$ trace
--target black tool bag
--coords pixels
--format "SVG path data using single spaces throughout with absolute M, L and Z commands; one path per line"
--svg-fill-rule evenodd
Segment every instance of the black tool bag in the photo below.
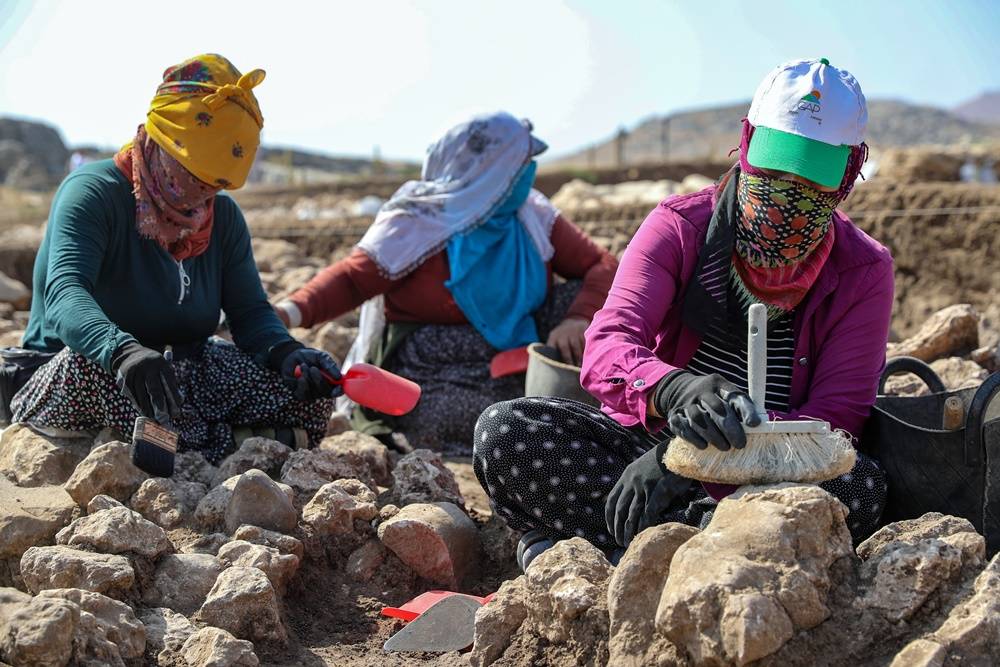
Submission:
M 947 391 L 937 374 L 924 362 L 908 356 L 890 359 L 882 377 L 876 402 L 861 439 L 861 449 L 880 462 L 888 478 L 888 499 L 882 519 L 884 523 L 915 518 L 929 512 L 939 512 L 966 518 L 985 536 L 988 554 L 1000 552 L 1000 402 L 994 405 L 993 399 L 1000 391 L 1000 372 L 993 374 L 977 388 Z M 892 374 L 913 372 L 932 390 L 928 396 L 908 397 L 883 395 L 885 382 Z
M 12 415 L 10 405 L 14 396 L 27 382 L 36 370 L 54 357 L 56 353 L 50 353 L 11 347 L 0 348 L 0 426 L 6 426 L 10 424 Z

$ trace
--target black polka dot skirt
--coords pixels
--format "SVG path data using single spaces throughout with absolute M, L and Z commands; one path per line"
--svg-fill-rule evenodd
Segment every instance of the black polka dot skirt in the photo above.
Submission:
M 474 470 L 495 511 L 517 531 L 539 530 L 554 540 L 580 536 L 607 552 L 618 546 L 606 528 L 604 507 L 606 499 L 627 466 L 668 434 L 651 435 L 640 427 L 626 428 L 593 407 L 564 398 L 538 397 L 504 401 L 490 406 L 477 420 L 474 436 Z M 872 459 L 860 453 L 853 472 L 820 485 L 849 507 L 848 524 L 855 539 L 860 541 L 877 527 L 887 489 L 884 473 Z M 663 522 L 674 521 L 705 528 L 717 503 L 707 496 L 700 484 L 692 484 L 688 492 L 674 501 L 662 518 Z
M 200 450 L 210 462 L 217 463 L 234 450 L 232 430 L 236 426 L 302 428 L 308 433 L 311 446 L 317 444 L 324 436 L 333 406 L 333 400 L 298 401 L 276 373 L 260 366 L 247 354 L 233 345 L 220 341 L 210 341 L 201 353 L 193 357 L 172 362 L 183 402 L 182 416 L 173 423 L 180 435 L 180 448 Z M 138 414 L 131 402 L 117 387 L 114 377 L 98 365 L 66 348 L 38 370 L 12 400 L 13 421 L 72 431 L 99 430 L 110 426 L 130 438 Z

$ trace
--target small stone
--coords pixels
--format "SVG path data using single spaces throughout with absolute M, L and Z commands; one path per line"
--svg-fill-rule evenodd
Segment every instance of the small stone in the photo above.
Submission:
M 382 507 L 379 511 L 379 521 L 383 522 L 391 518 L 400 512 L 400 508 L 393 504 L 387 504 Z
M 198 614 L 198 618 L 204 623 L 227 630 L 237 637 L 255 642 L 259 641 L 284 643 L 288 637 L 281 622 L 277 597 L 271 584 L 264 572 L 256 568 L 244 567 L 232 567 L 222 572 Z
M 418 449 L 401 458 L 391 473 L 394 480 L 393 491 L 394 502 L 401 507 L 413 503 L 448 502 L 463 508 L 465 502 L 453 473 L 447 468 L 439 455 L 429 450 Z
M 143 610 L 139 615 L 139 619 L 144 625 L 146 632 L 146 652 L 150 662 L 154 664 L 173 664 L 179 662 L 180 653 L 185 641 L 198 630 L 186 617 L 167 608 L 152 608 Z
M 225 519 L 225 512 L 239 476 L 234 476 L 210 490 L 199 502 L 195 510 L 195 518 L 198 524 L 207 528 L 214 528 L 223 524 Z
M 0 302 L 13 305 L 17 310 L 24 310 L 30 307 L 31 295 L 31 291 L 22 282 L 3 273 L 0 273 Z
M 74 642 L 80 622 L 80 606 L 66 599 L 38 596 L 18 605 L 10 605 L 0 619 L 0 658 L 14 667 L 33 666 L 55 667 L 68 664 L 73 654 Z
M 256 469 L 264 472 L 270 476 L 278 476 L 283 465 L 292 451 L 290 447 L 277 441 L 261 437 L 253 437 L 245 439 L 238 449 L 224 460 L 216 471 L 212 485 L 217 486 L 231 477 L 240 475 L 252 469 Z
M 387 447 L 374 437 L 357 431 L 349 430 L 334 436 L 326 437 L 319 445 L 319 450 L 327 450 L 338 453 L 353 453 L 359 456 L 367 463 L 372 476 L 377 484 L 384 486 L 390 485 L 392 481 L 390 474 L 391 467 Z
M 357 479 L 374 490 L 376 487 L 365 459 L 353 452 L 337 452 L 319 449 L 294 451 L 289 457 L 282 469 L 281 481 L 294 489 L 297 494 L 310 498 L 319 488 L 328 483 L 340 479 Z
M 149 520 L 165 528 L 174 528 L 181 524 L 185 518 L 193 513 L 198 503 L 208 493 L 205 485 L 195 482 L 180 482 L 164 478 L 151 478 L 143 482 L 130 501 L 131 507 Z
M 175 459 L 175 469 L 172 479 L 178 482 L 194 482 L 202 484 L 211 490 L 216 474 L 217 468 L 207 461 L 201 452 L 188 450 L 178 453 Z
M 231 533 L 244 524 L 256 525 L 266 529 L 282 532 L 290 532 L 296 527 L 298 516 L 287 494 L 263 472 L 258 470 L 249 470 L 240 476 L 234 488 L 225 513 L 226 530 Z
M 385 561 L 387 553 L 386 547 L 377 540 L 370 540 L 350 554 L 345 569 L 348 575 L 357 580 L 366 582 L 371 580 Z
M 62 487 L 48 486 L 29 488 L 18 487 L 5 478 L 0 478 L 0 559 L 19 559 L 30 546 L 51 544 L 59 530 L 71 522 L 78 510 L 75 503 Z
M 122 502 L 127 501 L 148 476 L 131 463 L 130 445 L 123 442 L 111 442 L 94 448 L 90 453 L 76 468 L 64 486 L 71 497 L 82 507 L 86 507 L 91 499 L 98 494 L 108 495 Z
M 173 547 L 164 530 L 126 507 L 115 507 L 78 519 L 55 535 L 57 544 L 112 554 L 133 553 L 153 560 L 164 553 L 173 551 Z
M 202 629 L 191 635 L 184 645 L 181 652 L 186 663 L 190 667 L 256 667 L 259 663 L 252 642 L 236 639 L 233 635 L 219 628 L 208 627 Z
M 455 588 L 459 585 L 478 554 L 479 546 L 476 526 L 464 512 L 451 503 L 440 502 L 429 504 L 414 504 L 403 507 L 397 515 L 381 524 L 378 529 L 378 536 L 382 543 L 420 576 L 433 582 Z
M 100 494 L 91 499 L 87 506 L 87 514 L 94 514 L 100 511 L 117 507 L 126 507 L 122 503 L 109 496 L 102 494 Z
M 145 604 L 158 607 L 164 607 L 185 614 L 191 614 L 201 607 L 225 566 L 219 558 L 206 554 L 168 554 L 159 560 L 153 578 L 152 586 L 146 590 L 143 600 Z
M 121 665 L 135 662 L 144 655 L 146 640 L 145 628 L 128 605 L 100 594 L 84 590 L 68 588 L 42 591 L 36 599 L 48 598 L 67 600 L 79 606 L 80 620 L 75 639 L 76 659 L 80 664 Z
M 251 543 L 276 548 L 280 553 L 295 555 L 301 560 L 304 554 L 304 545 L 300 540 L 294 537 L 276 532 L 263 529 L 257 526 L 244 525 L 234 532 L 233 539 L 246 541 Z
M 0 473 L 24 488 L 46 485 L 60 485 L 67 481 L 79 463 L 84 459 L 89 448 L 67 444 L 57 444 L 35 432 L 26 425 L 15 424 L 3 430 L 0 436 Z
M 201 536 L 193 541 L 182 546 L 180 551 L 184 553 L 216 555 L 221 547 L 229 541 L 229 537 L 222 533 L 211 533 Z
M 957 304 L 940 310 L 927 319 L 915 335 L 899 343 L 889 345 L 887 357 L 906 356 L 915 357 L 928 363 L 943 357 L 960 355 L 973 350 L 979 346 L 979 317 L 975 309 L 970 304 Z
M 302 521 L 311 528 L 314 534 L 318 536 L 338 535 L 353 532 L 355 520 L 370 521 L 378 515 L 375 493 L 359 481 L 346 479 L 332 482 L 321 487 L 303 509 Z
M 278 595 L 283 595 L 288 583 L 297 571 L 300 563 L 299 557 L 289 554 L 283 554 L 276 548 L 255 544 L 240 540 L 226 543 L 220 550 L 218 554 L 219 560 L 228 567 L 254 567 L 264 572 L 267 576 Z
M 92 553 L 60 546 L 31 547 L 23 555 L 20 562 L 20 571 L 26 587 L 32 594 L 47 589 L 75 588 L 99 593 L 120 599 L 125 598 L 135 585 L 135 573 L 127 558 L 116 555 Z

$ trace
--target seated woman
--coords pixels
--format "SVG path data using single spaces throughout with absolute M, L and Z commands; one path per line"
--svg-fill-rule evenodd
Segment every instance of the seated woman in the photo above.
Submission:
M 542 340 L 560 349 L 564 358 L 579 364 L 584 344 L 584 330 L 607 294 L 618 262 L 560 214 L 542 194 L 532 189 L 536 167 L 533 158 L 547 147 L 532 135 L 530 123 L 500 112 L 475 117 L 454 127 L 428 149 L 420 180 L 405 183 L 384 206 L 352 254 L 323 271 L 276 308 L 287 325 L 311 327 L 341 315 L 363 304 L 359 334 L 349 358 L 366 360 L 417 382 L 423 389 L 422 399 L 410 414 L 394 419 L 360 408 L 353 410 L 355 428 L 379 437 L 391 445 L 401 446 L 392 433 L 404 434 L 408 446 L 469 453 L 474 422 L 484 408 L 496 401 L 523 395 L 523 376 L 490 377 L 489 362 L 499 352 Z M 574 282 L 553 284 L 553 273 Z
M 601 412 L 564 399 L 523 399 L 497 404 L 485 412 L 476 428 L 475 472 L 501 515 L 517 530 L 530 531 L 522 540 L 522 565 L 555 540 L 580 535 L 610 553 L 648 526 L 671 520 L 704 526 L 724 490 L 693 483 L 668 471 L 661 462 L 672 432 L 700 446 L 743 446 L 746 438 L 737 408 L 746 397 L 746 322 L 749 303 L 765 303 L 769 309 L 767 408 L 776 419 L 823 419 L 857 437 L 874 401 L 885 355 L 893 296 L 893 269 L 890 253 L 835 209 L 851 191 L 865 158 L 866 102 L 854 77 L 822 60 L 790 62 L 774 70 L 759 87 L 744 125 L 739 162 L 711 189 L 665 200 L 647 217 L 626 250 L 607 301 L 588 330 L 581 382 L 604 404 Z M 859 452 L 855 470 L 821 485 L 849 507 L 848 526 L 857 540 L 877 527 L 886 494 L 886 479 L 876 462 Z
M 80 431 L 112 427 L 128 437 L 140 414 L 171 425 L 180 433 L 180 447 L 198 449 L 214 464 L 234 449 L 234 427 L 255 428 L 292 446 L 318 443 L 325 433 L 336 390 L 321 378 L 320 369 L 338 378 L 339 370 L 328 353 L 308 349 L 291 338 L 266 299 L 252 254 L 249 232 L 237 204 L 219 191 L 243 186 L 258 148 L 262 117 L 252 89 L 265 78 L 262 69 L 241 75 L 229 61 L 217 55 L 202 55 L 167 69 L 136 137 L 112 159 L 83 166 L 66 178 L 54 198 L 45 237 L 35 261 L 33 301 L 24 347 L 54 356 L 33 374 L 12 400 L 13 421 L 51 430 Z M 224 311 L 236 345 L 212 338 Z

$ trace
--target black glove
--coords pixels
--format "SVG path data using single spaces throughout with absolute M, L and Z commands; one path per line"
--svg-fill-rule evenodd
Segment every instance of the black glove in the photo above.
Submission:
M 337 397 L 344 393 L 340 384 L 333 384 L 330 380 L 341 380 L 342 373 L 331 355 L 322 351 L 305 347 L 297 341 L 290 341 L 274 348 L 269 355 L 269 366 L 281 375 L 283 382 L 291 389 L 298 400 L 305 401 Z
M 717 374 L 699 376 L 686 371 L 679 371 L 665 377 L 655 389 L 654 403 L 659 414 L 666 418 L 673 433 L 701 449 L 706 448 L 710 444 L 724 451 L 731 448 L 742 449 L 746 444 L 746 436 L 743 425 L 756 426 L 761 422 L 750 396 Z
M 153 419 L 160 424 L 167 424 L 180 416 L 180 407 L 182 399 L 178 390 L 176 378 L 172 368 L 162 354 L 133 341 L 123 344 L 113 355 L 111 361 L 111 369 L 116 378 L 118 387 L 131 401 L 140 414 Z
M 607 529 L 619 545 L 626 547 L 639 532 L 662 522 L 662 516 L 674 499 L 686 492 L 691 484 L 691 480 L 672 473 L 663 466 L 662 459 L 669 441 L 664 441 L 629 464 L 613 488 L 606 501 L 605 512 Z

